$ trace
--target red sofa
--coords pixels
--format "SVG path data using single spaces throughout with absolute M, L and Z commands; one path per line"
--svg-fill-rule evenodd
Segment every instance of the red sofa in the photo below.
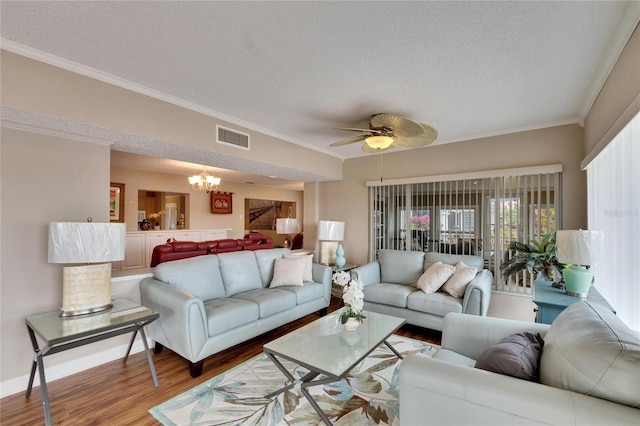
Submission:
M 224 239 L 200 242 L 192 242 L 171 240 L 164 244 L 154 247 L 152 254 L 150 266 L 154 267 L 161 263 L 169 261 L 183 259 L 197 256 L 245 250 L 271 249 L 273 245 L 273 238 L 266 238 L 260 233 L 250 233 L 245 235 L 243 239 Z

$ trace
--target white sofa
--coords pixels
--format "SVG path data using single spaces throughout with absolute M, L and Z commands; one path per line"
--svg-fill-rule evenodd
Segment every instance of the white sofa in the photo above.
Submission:
M 484 263 L 482 257 L 470 255 L 457 255 L 429 252 L 397 250 L 379 250 L 377 260 L 356 268 L 352 272 L 358 276 L 364 286 L 364 309 L 393 316 L 404 318 L 407 323 L 436 330 L 442 330 L 442 322 L 445 315 L 450 312 L 463 313 L 483 316 L 487 314 L 490 301 L 493 276 L 489 270 L 483 268 Z M 417 288 L 417 283 L 422 274 L 437 262 L 454 266 L 460 262 L 477 269 L 476 275 L 467 286 L 462 297 L 455 297 L 441 291 L 428 294 Z
M 218 352 L 317 311 L 322 315 L 326 313 L 331 297 L 331 271 L 329 267 L 308 263 L 311 267 L 310 279 L 304 280 L 300 274 L 300 285 L 286 285 L 272 288 L 276 260 L 292 254 L 288 249 L 266 249 L 254 251 L 238 251 L 213 255 L 206 255 L 161 263 L 154 268 L 154 278 L 148 278 L 142 281 L 140 287 L 142 304 L 159 312 L 159 318 L 148 326 L 149 332 L 156 344 L 156 353 L 166 346 L 188 360 L 191 376 L 196 377 L 201 374 L 205 358 Z
M 400 417 L 402 425 L 640 425 L 640 337 L 605 307 L 587 302 L 579 302 L 565 309 L 550 326 L 541 324 L 459 314 L 450 314 L 445 317 L 441 347 L 431 359 L 422 355 L 407 355 L 400 367 Z M 508 336 L 525 331 L 542 334 L 544 340 L 539 365 L 539 382 L 525 380 L 473 367 L 477 360 L 486 349 Z

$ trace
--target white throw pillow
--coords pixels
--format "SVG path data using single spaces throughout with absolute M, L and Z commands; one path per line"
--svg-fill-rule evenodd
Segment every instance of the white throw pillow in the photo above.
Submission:
M 273 277 L 269 286 L 271 288 L 283 286 L 303 286 L 303 281 L 306 259 L 300 256 L 284 258 L 275 259 Z
M 442 287 L 442 291 L 447 293 L 454 297 L 459 298 L 463 297 L 467 287 L 470 282 L 477 274 L 477 267 L 468 266 L 461 261 L 456 264 L 454 273 Z
M 420 277 L 417 282 L 417 287 L 426 293 L 435 293 L 449 278 L 455 272 L 455 267 L 451 265 L 443 264 L 440 260 L 429 267 Z
M 286 256 L 284 257 L 286 258 L 301 257 L 305 258 L 305 267 L 303 279 L 304 282 L 312 282 L 313 280 L 312 270 L 313 258 L 313 254 L 295 254 Z

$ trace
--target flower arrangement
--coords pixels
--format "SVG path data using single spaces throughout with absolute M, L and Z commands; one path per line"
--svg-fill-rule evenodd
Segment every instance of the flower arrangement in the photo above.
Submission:
M 366 318 L 362 313 L 364 302 L 363 303 L 364 296 L 362 283 L 357 278 L 353 278 L 349 272 L 345 271 L 341 271 L 334 274 L 332 278 L 332 283 L 343 288 L 343 292 L 342 296 L 346 310 L 341 316 L 341 323 L 345 324 L 349 318 L 355 318 L 361 322 Z
M 430 218 L 429 214 L 426 214 L 422 216 L 412 216 L 411 219 L 411 229 L 426 230 L 428 230 L 430 222 Z
M 150 221 L 151 220 L 155 221 L 155 225 L 159 225 L 159 219 L 160 219 L 162 215 L 166 214 L 166 212 L 161 210 L 157 212 L 149 214 L 147 217 Z

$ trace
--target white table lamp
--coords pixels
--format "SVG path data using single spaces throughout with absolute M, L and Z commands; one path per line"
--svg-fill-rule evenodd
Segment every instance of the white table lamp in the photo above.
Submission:
M 563 275 L 566 291 L 568 295 L 587 298 L 593 278 L 593 273 L 588 267 L 596 264 L 596 245 L 601 237 L 601 233 L 596 231 L 578 230 L 564 230 L 556 232 L 556 252 L 557 258 L 560 263 L 570 264 L 571 265 L 563 270 Z
M 63 299 L 61 316 L 72 316 L 98 312 L 111 308 L 111 272 L 112 266 L 110 262 L 124 259 L 125 249 L 125 237 L 126 231 L 124 223 L 96 223 L 90 222 L 53 222 L 49 224 L 48 263 L 77 264 L 87 264 L 78 266 L 64 266 L 63 271 Z
M 321 254 L 320 263 L 326 265 L 334 264 L 339 268 L 343 267 L 345 263 L 344 252 L 342 245 L 338 243 L 344 239 L 344 233 L 345 223 L 336 221 L 325 221 L 321 220 L 319 223 L 318 238 L 321 242 Z
M 289 248 L 291 245 L 291 239 L 290 235 L 298 232 L 298 223 L 297 219 L 293 218 L 276 218 L 276 234 L 286 234 L 284 245 L 285 248 Z

